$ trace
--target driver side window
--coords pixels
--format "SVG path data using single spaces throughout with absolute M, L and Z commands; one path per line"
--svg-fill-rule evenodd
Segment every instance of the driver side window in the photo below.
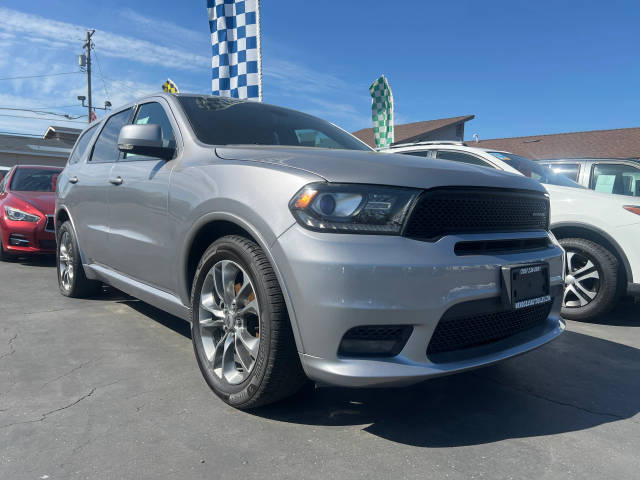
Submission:
M 175 149 L 176 144 L 173 127 L 163 107 L 157 101 L 140 105 L 136 113 L 133 123 L 138 125 L 155 124 L 161 127 L 163 146 Z M 157 158 L 128 153 L 124 157 L 123 161 L 157 160 Z

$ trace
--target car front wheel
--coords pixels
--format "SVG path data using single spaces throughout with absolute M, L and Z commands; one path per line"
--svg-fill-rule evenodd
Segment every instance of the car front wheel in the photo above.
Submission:
M 305 382 L 284 300 L 274 272 L 262 249 L 252 241 L 239 236 L 228 236 L 215 241 L 203 254 L 196 272 L 192 292 L 192 340 L 199 367 L 210 388 L 229 405 L 242 409 L 253 408 L 277 401 L 295 393 Z
M 565 238 L 558 240 L 566 252 L 565 290 L 563 299 L 562 316 L 574 320 L 586 320 L 605 313 L 615 306 L 618 299 L 618 260 L 611 252 L 599 244 L 592 241 L 580 238 Z
M 92 296 L 98 293 L 101 285 L 100 282 L 87 279 L 85 275 L 84 270 L 80 256 L 77 239 L 71 222 L 67 221 L 59 227 L 57 235 L 56 263 L 59 288 L 61 293 L 65 296 L 77 298 L 83 298 Z

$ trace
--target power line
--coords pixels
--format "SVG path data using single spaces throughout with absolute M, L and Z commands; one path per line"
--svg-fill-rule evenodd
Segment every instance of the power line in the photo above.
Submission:
M 105 78 L 102 71 L 101 66 L 97 52 L 95 49 L 95 46 L 93 46 L 94 53 L 96 58 L 97 66 L 98 64 L 98 71 L 102 81 L 105 93 L 105 98 L 109 99 L 109 96 L 105 80 Z
M 21 111 L 33 113 L 46 115 L 50 115 L 59 116 L 70 119 L 75 119 L 83 117 L 85 115 L 73 116 L 67 114 L 33 109 L 15 108 L 7 107 L 0 107 L 0 110 Z
M 23 118 L 28 119 L 34 119 L 52 121 L 60 122 L 77 123 L 87 123 L 83 121 L 73 120 L 61 119 L 55 118 L 55 119 L 39 117 L 35 116 L 26 116 L 16 115 L 4 114 L 0 114 L 1 117 Z
M 12 80 L 21 79 L 36 78 L 49 77 L 53 76 L 68 75 L 72 74 L 83 73 L 80 71 L 76 71 L 72 72 L 55 73 L 51 74 L 33 75 L 26 76 L 6 77 L 0 78 L 0 81 L 5 80 Z

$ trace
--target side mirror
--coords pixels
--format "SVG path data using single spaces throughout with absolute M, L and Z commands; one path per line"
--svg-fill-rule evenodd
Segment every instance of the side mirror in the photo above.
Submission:
M 140 125 L 126 125 L 121 128 L 118 140 L 118 149 L 123 152 L 134 154 L 161 158 L 165 160 L 170 160 L 173 156 L 175 152 L 175 148 L 163 146 L 162 134 L 161 127 L 156 124 L 142 124 Z

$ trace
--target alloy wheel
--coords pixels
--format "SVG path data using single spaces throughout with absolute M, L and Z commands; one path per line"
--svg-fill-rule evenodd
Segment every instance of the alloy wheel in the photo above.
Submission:
M 70 234 L 66 231 L 64 231 L 60 239 L 59 252 L 58 251 L 59 259 L 59 270 L 60 282 L 65 290 L 71 290 L 73 283 L 74 274 L 73 259 L 73 248 Z
M 239 384 L 247 378 L 254 368 L 258 353 L 260 341 L 260 311 L 256 293 L 249 276 L 241 266 L 230 260 L 221 260 L 216 263 L 207 274 L 202 286 L 198 318 L 202 346 L 210 367 L 216 376 L 231 384 Z
M 596 297 L 600 288 L 600 273 L 594 261 L 582 252 L 567 250 L 565 284 L 565 288 L 563 300 L 563 306 L 569 308 L 576 308 L 585 306 L 592 302 Z

